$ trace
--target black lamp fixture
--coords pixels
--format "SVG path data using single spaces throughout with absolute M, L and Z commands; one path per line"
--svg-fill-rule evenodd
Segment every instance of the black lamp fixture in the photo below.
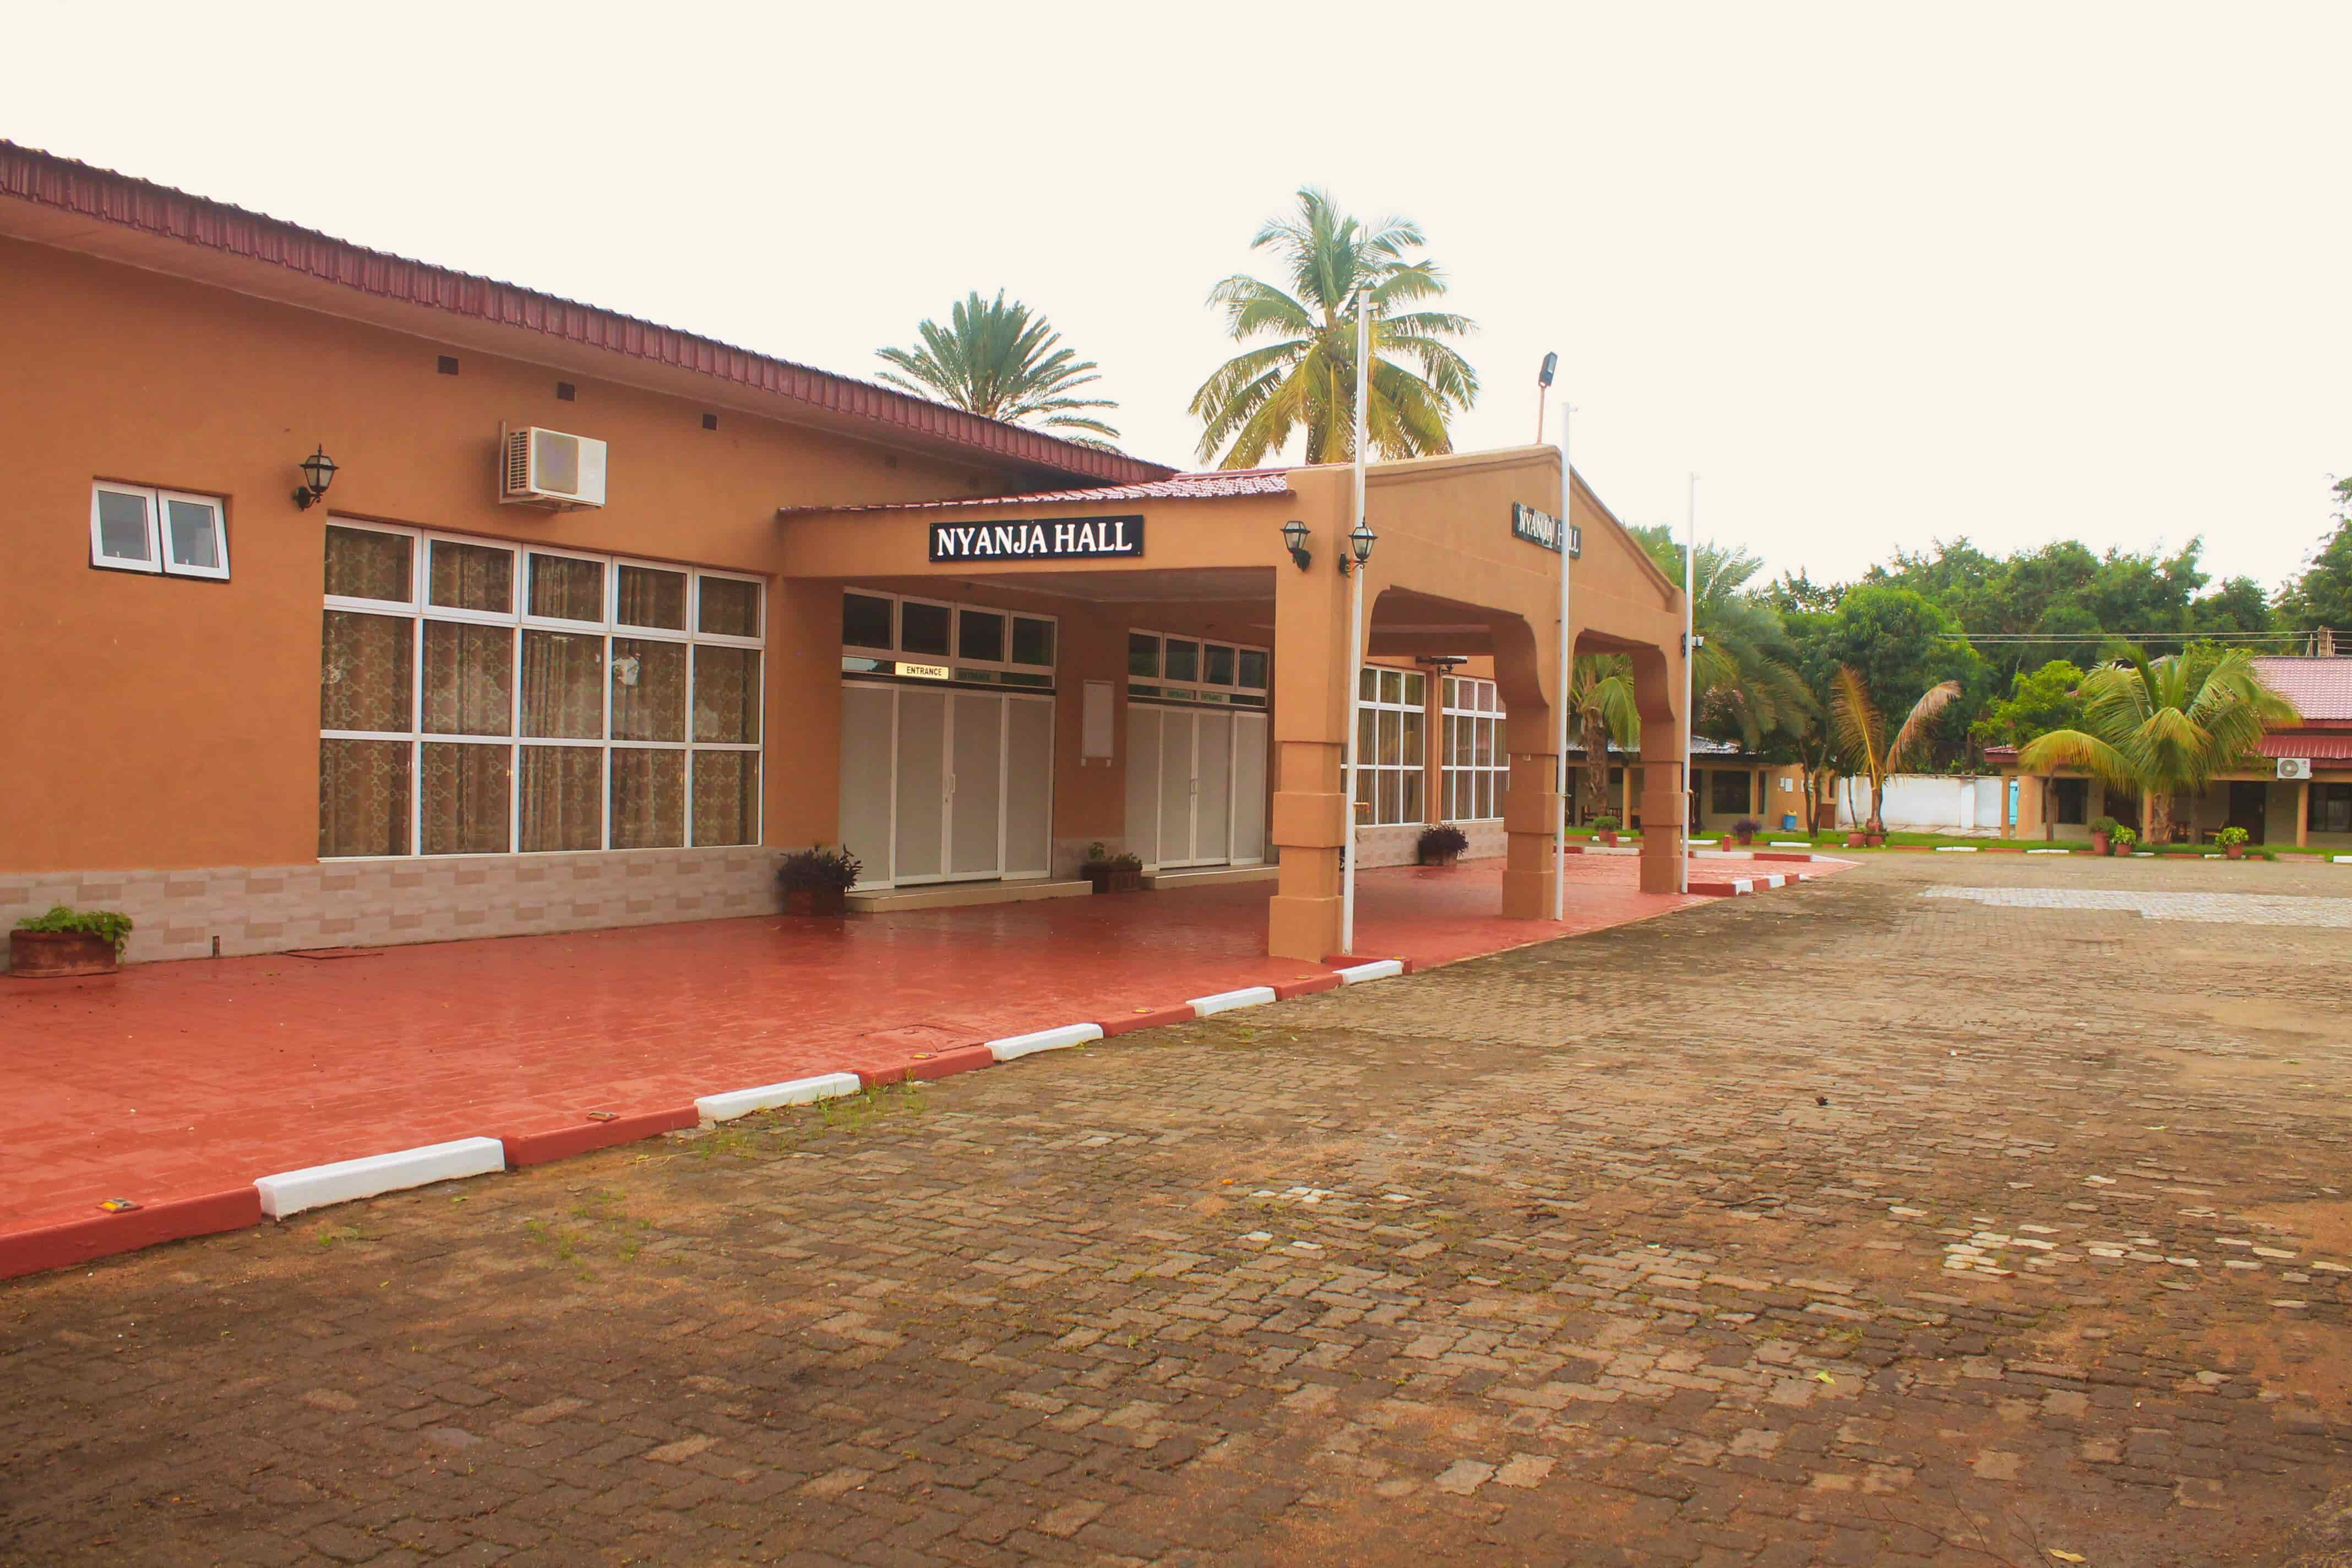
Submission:
M 1308 528 L 1302 521 L 1293 520 L 1283 525 L 1281 532 L 1291 559 L 1299 570 L 1305 571 L 1311 565 L 1312 554 L 1306 547 L 1309 533 Z
M 1342 574 L 1346 574 L 1368 563 L 1377 535 L 1370 528 L 1368 522 L 1360 521 L 1357 526 L 1346 538 L 1351 553 L 1342 552 L 1338 562 Z
M 298 508 L 306 510 L 324 497 L 337 470 L 337 464 L 326 454 L 321 444 L 312 455 L 300 462 L 299 468 L 306 477 L 306 483 L 296 488 L 291 494 Z

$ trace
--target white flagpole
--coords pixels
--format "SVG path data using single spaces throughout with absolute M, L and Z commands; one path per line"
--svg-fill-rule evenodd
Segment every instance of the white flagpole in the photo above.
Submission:
M 1564 392 L 1559 451 L 1560 483 L 1559 546 L 1559 643 L 1556 692 L 1558 773 L 1559 784 L 1555 824 L 1555 921 L 1564 921 L 1568 808 L 1570 793 L 1569 753 L 1570 682 L 1571 679 L 1570 561 L 1573 476 L 1570 457 L 1571 406 Z
M 1350 661 L 1346 674 L 1349 693 L 1344 813 L 1346 826 L 1342 900 L 1341 952 L 1354 953 L 1357 856 L 1355 817 L 1360 757 L 1361 669 L 1364 657 L 1364 576 L 1368 563 L 1357 563 L 1351 568 L 1350 629 Z M 1370 300 L 1360 293 L 1358 303 L 1357 360 L 1353 437 L 1355 527 L 1363 528 L 1367 519 L 1366 470 L 1368 376 L 1370 352 Z M 1340 560 L 1349 560 L 1352 542 L 1342 539 L 1338 547 Z
M 1695 730 L 1694 693 L 1696 652 L 1695 615 L 1696 514 L 1699 476 L 1694 471 L 1689 477 L 1689 492 L 1685 542 L 1685 626 L 1684 637 L 1685 673 L 1684 742 L 1682 822 L 1676 826 L 1683 838 L 1683 851 L 1680 861 L 1679 890 L 1687 894 L 1693 849 L 1688 839 L 1688 817 L 1695 796 L 1695 773 L 1692 766 L 1692 751 Z

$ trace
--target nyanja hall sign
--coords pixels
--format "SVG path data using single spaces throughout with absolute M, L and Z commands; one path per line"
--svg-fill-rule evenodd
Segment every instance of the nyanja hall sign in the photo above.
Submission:
M 932 522 L 929 527 L 929 559 L 933 563 L 1008 559 L 1068 559 L 1139 557 L 1143 553 L 1144 517 L 1134 515 L 987 523 Z

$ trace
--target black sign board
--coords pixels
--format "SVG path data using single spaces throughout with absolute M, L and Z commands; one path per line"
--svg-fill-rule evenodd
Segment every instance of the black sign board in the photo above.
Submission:
M 1560 520 L 1549 514 L 1520 503 L 1513 503 L 1511 528 L 1515 537 L 1535 542 L 1555 552 L 1560 550 Z M 1581 527 L 1571 525 L 1569 529 L 1569 553 L 1571 559 L 1580 559 L 1581 552 Z
M 1143 553 L 1144 517 L 1132 515 L 991 522 L 932 522 L 929 532 L 929 560 L 933 563 L 1026 559 L 1139 558 Z

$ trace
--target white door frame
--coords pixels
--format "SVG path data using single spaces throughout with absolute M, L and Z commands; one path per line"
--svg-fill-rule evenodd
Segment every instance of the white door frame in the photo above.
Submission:
M 1160 767 L 1153 785 L 1158 837 L 1152 869 L 1176 869 L 1233 865 L 1234 799 L 1238 752 L 1233 740 L 1236 712 L 1212 708 L 1135 702 L 1129 708 L 1146 710 L 1160 716 Z M 1203 856 L 1199 838 L 1200 748 L 1199 731 L 1202 720 L 1223 720 L 1229 728 L 1223 785 L 1226 802 L 1226 826 L 1223 842 L 1212 854 Z M 1165 768 L 1170 741 L 1169 717 L 1184 719 L 1189 748 L 1187 776 L 1191 783 L 1185 806 L 1190 859 L 1171 860 L 1166 857 L 1168 806 L 1164 795 Z
M 899 792 L 899 695 L 908 689 L 906 683 L 877 680 L 844 680 L 841 685 L 890 692 L 889 820 L 890 835 L 887 861 L 877 877 L 870 873 L 856 889 L 864 891 L 964 881 L 1038 879 L 1050 875 L 1050 869 L 1006 874 L 1004 868 L 1009 836 L 1011 703 L 1020 700 L 1046 706 L 1052 718 L 1056 700 L 1055 694 L 974 690 L 968 688 L 940 686 L 943 700 L 941 752 L 942 764 L 940 872 L 903 878 L 897 874 L 897 813 Z M 999 751 L 998 805 L 994 870 L 953 872 L 954 731 L 957 696 L 996 700 Z M 1046 815 L 1050 847 L 1053 805 L 1053 769 L 1050 755 L 1046 771 Z

